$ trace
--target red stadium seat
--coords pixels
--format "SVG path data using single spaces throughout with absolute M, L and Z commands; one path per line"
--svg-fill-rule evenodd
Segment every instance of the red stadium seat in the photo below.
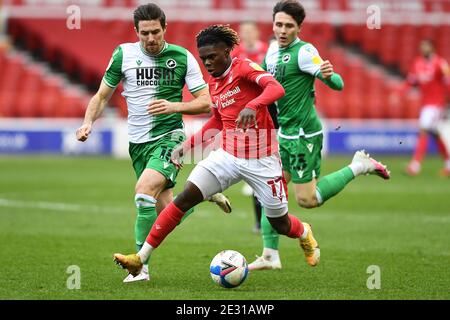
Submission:
M 314 33 L 318 40 L 316 41 L 321 43 L 323 42 L 327 43 L 334 40 L 335 38 L 335 27 L 329 23 L 315 23 L 312 28 Z
M 368 54 L 374 54 L 378 53 L 378 52 L 383 34 L 382 33 L 382 29 L 371 29 L 365 28 L 363 35 L 363 39 L 362 46 L 363 51 Z
M 385 95 L 384 86 L 383 87 L 384 79 L 383 74 L 381 70 L 377 69 L 372 69 L 368 71 L 366 82 L 367 80 L 366 103 L 366 113 L 367 117 L 372 118 L 384 118 L 386 113 L 385 114 L 386 103 L 384 99 Z
M 327 117 L 372 118 L 384 117 L 395 118 L 416 118 L 420 107 L 420 101 L 414 97 L 405 98 L 404 107 L 394 106 L 389 99 L 389 94 L 392 90 L 392 84 L 386 72 L 374 72 L 370 70 L 370 65 L 356 55 L 350 54 L 346 47 L 336 47 L 333 42 L 342 39 L 345 45 L 359 45 L 364 53 L 376 56 L 383 65 L 389 67 L 398 67 L 402 73 L 406 73 L 418 51 L 419 40 L 425 37 L 431 37 L 435 40 L 438 53 L 450 60 L 450 26 L 418 25 L 409 24 L 401 25 L 384 23 L 381 30 L 370 30 L 363 24 L 344 23 L 340 28 L 342 37 L 337 38 L 335 26 L 331 23 L 311 22 L 303 26 L 300 35 L 301 39 L 313 43 L 318 49 L 323 59 L 329 60 L 333 63 L 335 70 L 343 76 L 345 84 L 344 92 L 335 92 L 317 81 L 317 109 Z M 8 24 L 8 31 L 13 39 L 20 40 L 31 50 L 41 51 L 45 59 L 61 66 L 69 75 L 78 76 L 82 82 L 93 87 L 98 87 L 113 50 L 118 43 L 138 41 L 131 21 L 117 20 L 106 21 L 82 20 L 82 32 L 65 28 L 66 19 L 30 19 L 10 18 Z M 69 117 L 82 116 L 86 106 L 85 97 L 71 94 L 61 87 L 57 80 L 37 79 L 28 69 L 29 65 L 24 65 L 20 58 L 7 57 L 0 52 L 0 112 L 13 116 L 65 116 Z M 206 22 L 170 21 L 166 37 L 167 41 L 186 47 L 198 59 L 194 35 L 212 23 Z M 111 99 L 111 105 L 116 106 L 121 117 L 127 117 L 126 101 L 121 97 L 119 88 Z M 257 22 L 262 41 L 268 40 L 272 33 L 272 22 Z M 349 1 L 345 1 L 334 4 L 330 1 L 326 4 L 339 7 Z M 31 87 L 35 92 L 22 93 L 24 89 Z M 190 95 L 184 89 L 184 99 L 190 99 Z M 237 30 L 239 23 L 233 22 L 232 27 Z M 87 54 L 85 48 L 96 48 Z M 205 78 L 209 77 L 202 66 Z M 105 29 L 110 36 L 104 37 Z M 224 20 L 215 23 L 226 23 Z
M 23 73 L 23 77 L 24 81 L 21 81 L 19 86 L 16 87 L 16 92 L 20 93 L 17 98 L 16 103 L 17 113 L 19 117 L 35 117 L 39 114 L 36 105 L 36 101 L 38 96 L 41 89 L 42 83 L 41 78 L 42 74 L 40 73 L 39 69 L 30 67 Z
M 15 106 L 15 98 L 17 97 L 17 93 L 14 91 L 10 91 L 6 92 L 2 92 L 0 95 L 0 117 L 16 117 L 17 115 L 16 109 Z
M 429 39 L 434 39 L 435 37 L 436 30 L 435 26 L 431 25 L 420 25 L 422 26 L 418 26 L 419 30 L 419 38 L 422 39 L 428 38 Z
M 262 41 L 269 42 L 269 41 L 273 35 L 273 24 L 271 23 L 258 23 L 258 27 L 260 36 L 260 38 Z
M 345 42 L 351 45 L 361 44 L 362 43 L 364 28 L 365 30 L 366 26 L 354 24 L 347 23 L 342 26 L 342 28 L 343 38 Z
M 382 63 L 386 65 L 394 65 L 397 61 L 398 53 L 398 49 L 396 41 L 397 37 L 396 32 L 397 27 L 393 25 L 384 24 L 383 27 L 383 35 L 380 40 L 380 46 L 378 50 L 378 54 L 380 58 Z
M 344 91 L 346 110 L 346 117 L 348 118 L 357 119 L 362 118 L 364 113 L 364 109 L 366 105 L 365 101 L 364 101 L 362 92 L 357 92 L 359 91 L 352 93 L 346 92 Z
M 450 25 L 442 25 L 444 26 L 439 26 L 436 31 L 435 43 L 437 52 L 448 60 L 449 62 L 450 58 Z
M 344 92 L 351 94 L 358 94 L 365 91 L 366 81 L 361 81 L 361 79 L 365 79 L 366 75 L 365 68 L 366 68 L 362 60 L 354 58 L 346 64 L 342 74 L 344 81 Z
M 335 68 L 340 68 L 344 69 L 343 67 L 346 62 L 345 53 L 344 49 L 339 47 L 331 47 L 327 52 L 328 57 L 322 53 L 320 53 L 322 58 L 324 59 L 328 59 L 332 63 Z
M 386 114 L 388 118 L 396 119 L 400 119 L 405 117 L 406 112 L 405 107 L 400 101 L 395 101 L 393 95 L 398 93 L 400 88 L 403 84 L 397 80 L 388 79 L 386 84 L 387 106 Z
M 1 51 L 0 52 L 0 70 L 4 70 L 4 69 L 6 66 L 6 60 L 5 53 Z M 0 77 L 2 76 L 3 72 L 0 72 Z
M 319 103 L 323 104 L 325 112 L 323 113 L 329 118 L 344 118 L 346 113 L 346 107 L 342 92 L 332 90 L 328 90 L 326 94 L 323 95 L 317 99 Z
M 45 82 L 40 95 L 38 99 L 38 115 L 42 117 L 56 117 L 57 113 L 57 109 L 60 108 L 61 87 L 58 78 L 48 78 Z

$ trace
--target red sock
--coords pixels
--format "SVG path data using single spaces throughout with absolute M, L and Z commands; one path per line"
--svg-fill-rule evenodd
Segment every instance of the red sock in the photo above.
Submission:
M 185 213 L 180 210 L 172 201 L 158 216 L 152 227 L 150 232 L 147 238 L 146 237 L 146 242 L 150 244 L 153 248 L 157 248 L 160 244 L 166 237 L 177 225 L 181 220 Z
M 300 238 L 304 231 L 304 227 L 300 220 L 295 216 L 290 214 L 288 214 L 288 217 L 290 221 L 291 226 L 287 236 L 291 238 Z
M 440 135 L 435 136 L 439 153 L 443 156 L 444 160 L 449 160 L 449 154 L 446 146 L 445 143 Z
M 418 162 L 421 162 L 425 155 L 427 151 L 428 139 L 428 134 L 423 132 L 421 133 L 420 133 L 418 138 L 415 150 L 413 157 L 413 161 L 414 160 Z

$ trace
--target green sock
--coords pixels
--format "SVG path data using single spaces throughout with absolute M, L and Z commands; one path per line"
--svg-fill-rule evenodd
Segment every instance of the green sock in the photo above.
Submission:
M 265 214 L 265 212 L 264 208 L 262 208 L 261 221 L 261 229 L 263 241 L 263 246 L 264 248 L 268 248 L 276 250 L 278 250 L 279 244 L 279 235 L 272 227 Z
M 318 197 L 319 205 L 323 204 L 326 201 L 340 192 L 348 183 L 354 179 L 354 175 L 352 171 L 348 166 L 344 168 L 339 170 L 321 178 L 317 184 L 316 189 L 320 197 Z
M 136 248 L 138 252 L 142 247 L 153 225 L 157 218 L 157 214 L 155 206 L 156 200 L 148 198 L 144 200 L 140 197 L 139 201 L 144 201 L 145 205 L 143 206 L 139 206 L 136 220 L 135 225 L 135 236 Z M 181 223 L 188 216 L 194 211 L 194 208 L 190 208 L 185 214 L 180 222 Z M 143 263 L 148 264 L 148 260 Z
M 137 216 L 135 224 L 135 239 L 137 251 L 139 251 L 142 247 L 157 217 L 155 206 L 152 207 L 139 207 Z M 148 260 L 143 263 L 148 265 Z

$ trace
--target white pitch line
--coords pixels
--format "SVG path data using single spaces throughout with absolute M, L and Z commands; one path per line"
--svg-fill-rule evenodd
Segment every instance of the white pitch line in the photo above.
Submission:
M 0 198 L 0 207 L 19 208 L 41 209 L 46 210 L 61 211 L 66 212 L 81 212 L 104 213 L 112 213 L 119 214 L 129 212 L 136 209 L 132 207 L 129 208 L 125 207 L 107 207 L 95 205 L 84 205 L 68 203 L 51 202 L 39 201 L 23 201 Z M 196 214 L 195 216 L 199 218 L 205 218 L 209 219 L 215 216 L 206 211 L 203 215 L 203 209 L 197 209 L 195 210 L 202 214 Z M 233 211 L 233 216 L 239 219 L 245 218 L 246 212 L 239 210 Z M 214 211 L 221 211 L 217 208 L 214 208 Z
M 85 205 L 66 203 L 51 202 L 37 201 L 29 201 L 15 200 L 0 198 L 0 207 L 26 208 L 39 209 L 60 211 L 79 212 L 111 213 L 121 213 L 129 211 L 131 208 L 106 207 L 93 205 Z
M 70 212 L 81 212 L 104 213 L 109 213 L 120 214 L 129 212 L 135 208 L 119 207 L 107 207 L 95 205 L 85 205 L 66 203 L 38 201 L 23 201 L 0 198 L 0 207 L 19 208 L 26 208 Z M 386 215 L 382 215 L 369 210 L 361 214 L 356 213 L 330 212 L 325 211 L 316 213 L 310 217 L 316 220 L 332 220 L 340 218 L 370 221 L 381 219 L 386 219 Z M 443 223 L 445 224 L 450 223 L 450 216 L 442 215 L 432 215 L 428 213 L 423 214 L 407 212 L 393 212 L 389 217 L 394 220 L 413 219 L 424 222 Z M 209 212 L 201 212 L 205 209 L 195 209 L 199 211 L 195 216 L 202 219 L 208 219 L 214 217 L 214 214 L 209 214 Z M 235 210 L 229 215 L 239 219 L 244 219 L 248 213 L 243 210 Z

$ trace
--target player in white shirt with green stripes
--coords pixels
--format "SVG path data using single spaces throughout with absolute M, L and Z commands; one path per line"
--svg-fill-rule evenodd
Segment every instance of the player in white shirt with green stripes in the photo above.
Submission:
M 77 139 L 83 142 L 87 139 L 94 123 L 99 117 L 118 84 L 122 81 L 124 89 L 122 94 L 126 99 L 128 111 L 128 124 L 129 152 L 136 175 L 135 198 L 137 213 L 135 228 L 135 236 L 136 246 L 139 251 L 158 214 L 173 198 L 172 188 L 175 184 L 178 170 L 170 160 L 172 150 L 185 139 L 182 114 L 196 114 L 209 112 L 211 101 L 208 88 L 203 78 L 199 65 L 191 53 L 185 48 L 167 43 L 164 39 L 166 28 L 166 20 L 164 12 L 157 5 L 149 3 L 138 7 L 134 12 L 134 21 L 138 42 L 121 44 L 114 51 L 98 91 L 90 101 L 85 116 L 83 124 L 77 131 Z M 229 202 L 222 194 L 215 194 L 210 201 L 216 202 L 225 212 L 232 211 Z M 140 275 L 134 277 L 130 274 L 123 282 L 149 280 L 148 267 L 144 267 Z M 182 102 L 182 90 L 186 84 L 194 99 L 188 102 Z

